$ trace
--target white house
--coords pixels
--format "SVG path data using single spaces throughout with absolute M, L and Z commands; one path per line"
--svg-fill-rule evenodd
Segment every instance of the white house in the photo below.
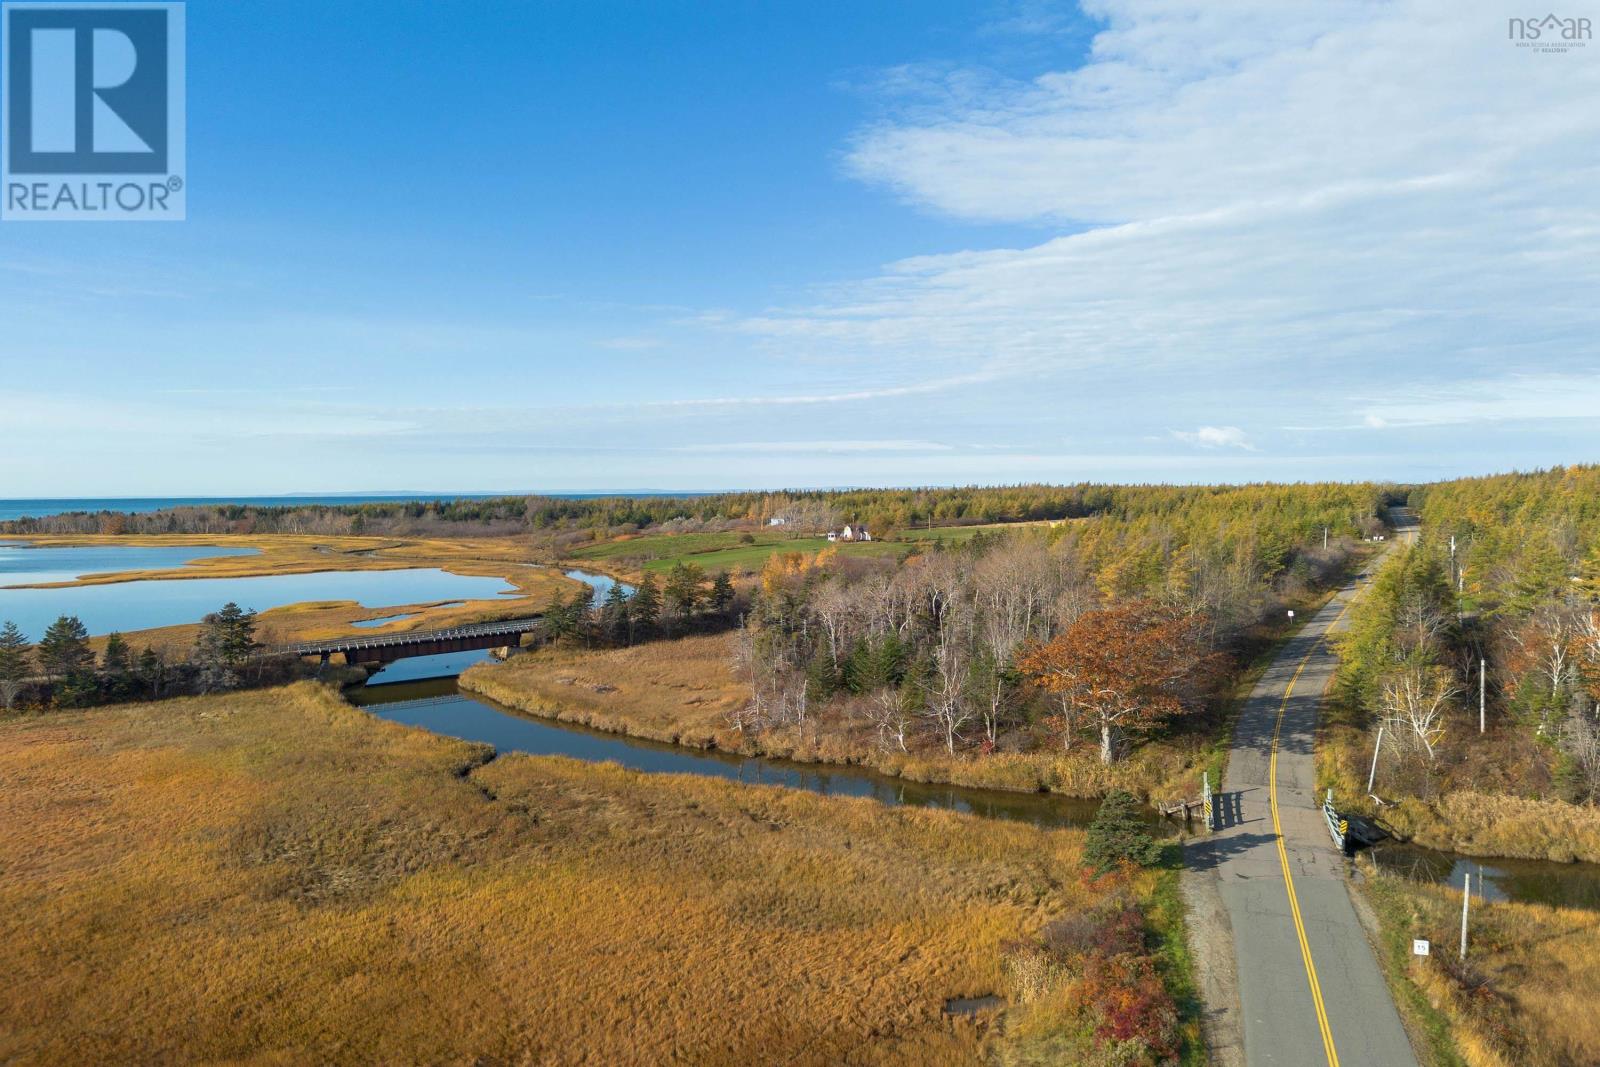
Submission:
M 832 542 L 841 541 L 871 541 L 872 538 L 868 529 L 864 524 L 853 525 L 847 524 L 841 530 L 830 531 L 827 536 L 828 541 Z
M 769 518 L 767 524 L 770 527 L 782 526 L 787 524 L 787 519 L 782 516 L 776 516 Z

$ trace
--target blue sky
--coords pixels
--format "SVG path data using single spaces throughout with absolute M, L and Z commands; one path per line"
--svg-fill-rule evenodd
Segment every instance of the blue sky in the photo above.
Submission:
M 379 489 L 607 490 L 860 484 L 1432 477 L 1599 459 L 1600 43 L 1565 55 L 1531 54 L 1506 42 L 1505 11 L 1487 3 L 999 3 L 319 3 L 195 0 L 188 5 L 188 221 L 177 224 L 4 224 L 0 237 L 0 496 L 258 493 Z

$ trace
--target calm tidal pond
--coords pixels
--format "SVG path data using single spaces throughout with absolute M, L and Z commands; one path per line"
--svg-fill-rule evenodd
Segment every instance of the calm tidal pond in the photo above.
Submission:
M 40 549 L 7 545 L 0 549 L 0 620 L 14 620 L 30 638 L 37 639 L 59 615 L 77 615 L 93 635 L 197 622 L 229 601 L 257 611 L 312 601 L 354 601 L 369 608 L 454 600 L 494 600 L 516 590 L 501 578 L 457 575 L 435 568 L 370 571 L 330 571 L 250 577 L 159 579 L 46 589 L 13 587 L 47 581 L 69 581 L 81 575 L 158 567 L 180 567 L 188 559 L 255 551 L 199 547 L 166 549 L 131 546 L 97 546 Z

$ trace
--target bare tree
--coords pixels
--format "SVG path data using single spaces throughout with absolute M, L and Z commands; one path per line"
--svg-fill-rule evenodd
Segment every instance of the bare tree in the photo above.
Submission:
M 902 752 L 907 752 L 907 733 L 914 719 L 912 707 L 905 694 L 895 686 L 883 685 L 869 695 L 867 706 L 869 719 L 876 729 L 879 746 L 887 749 L 892 738 Z
M 976 716 L 969 696 L 972 673 L 972 639 L 973 619 L 968 604 L 952 599 L 943 612 L 932 659 L 932 670 L 924 682 L 926 701 L 925 713 L 935 722 L 944 736 L 947 752 L 953 755 L 962 728 Z
M 1014 538 L 980 558 L 972 573 L 972 589 L 977 613 L 976 637 L 982 653 L 979 677 L 981 708 L 985 732 L 990 741 L 996 740 L 1003 720 L 1007 717 L 1015 687 L 1013 665 L 1017 650 L 1030 638 L 1046 636 L 1050 627 L 1049 608 L 1055 593 L 1051 561 L 1043 543 L 1038 538 Z
M 1582 635 L 1586 628 L 1585 615 L 1570 604 L 1556 603 L 1545 605 L 1536 611 L 1526 624 L 1511 631 L 1510 636 L 1525 661 L 1533 665 L 1547 688 L 1551 707 L 1558 706 L 1563 686 L 1571 677 L 1573 666 L 1571 661 L 1573 649 L 1582 647 Z M 1547 710 L 1541 714 L 1538 732 L 1544 734 L 1549 725 Z
M 1436 756 L 1437 746 L 1443 738 L 1445 716 L 1459 693 L 1447 669 L 1418 663 L 1411 663 L 1386 677 L 1383 683 L 1379 716 L 1393 736 L 1421 746 L 1431 764 Z
M 1596 720 L 1600 712 L 1600 704 L 1593 709 L 1575 712 L 1563 724 L 1560 737 L 1561 746 L 1572 761 L 1578 772 L 1585 799 L 1592 801 L 1600 798 L 1600 720 Z
M 833 667 L 837 670 L 840 663 L 842 649 L 846 641 L 849 628 L 858 611 L 858 601 L 853 589 L 838 577 L 824 583 L 810 596 L 810 609 L 819 624 L 827 642 L 827 648 Z
M 1437 648 L 1448 623 L 1448 619 L 1425 589 L 1417 588 L 1402 597 L 1397 607 L 1395 630 L 1397 645 L 1405 655 Z

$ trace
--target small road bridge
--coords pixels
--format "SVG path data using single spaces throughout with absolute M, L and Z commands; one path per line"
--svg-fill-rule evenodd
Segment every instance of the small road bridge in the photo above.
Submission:
M 333 654 L 342 654 L 349 665 L 384 664 L 411 657 L 483 649 L 520 646 L 523 635 L 536 631 L 542 624 L 542 616 L 482 623 L 435 630 L 413 631 L 371 636 L 349 636 L 283 646 L 275 651 L 304 657 L 317 656 L 326 665 Z

